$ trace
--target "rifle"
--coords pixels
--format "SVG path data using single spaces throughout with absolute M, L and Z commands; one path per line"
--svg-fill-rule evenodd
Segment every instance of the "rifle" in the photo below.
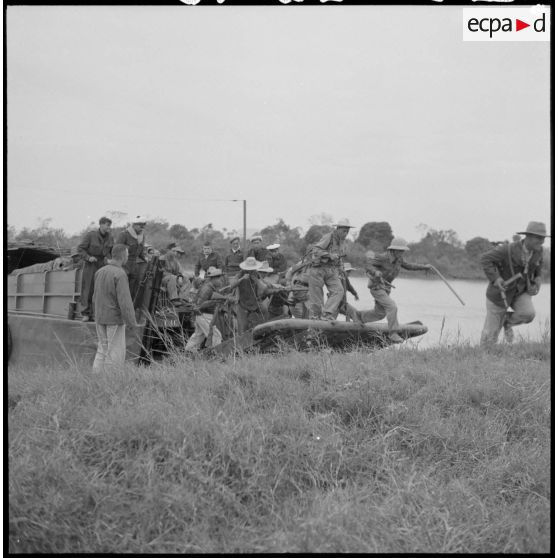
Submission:
M 133 299 L 133 305 L 136 310 L 142 310 L 144 306 L 144 301 L 146 288 L 148 283 L 151 285 L 153 278 L 158 267 L 159 261 L 159 256 L 154 256 L 148 263 L 143 277 L 140 282 Z
M 522 273 L 517 273 L 504 282 L 502 288 L 500 288 L 500 294 L 505 306 L 507 311 L 511 311 L 513 310 L 508 304 L 505 292 L 506 288 L 518 279 L 522 277 Z
M 503 283 L 504 287 L 505 288 L 518 279 L 522 277 L 522 273 L 517 273 Z
M 392 284 L 383 279 L 383 277 L 377 277 L 373 275 L 369 274 L 371 273 L 365 270 L 366 275 L 373 281 L 377 281 L 379 282 L 381 286 L 386 286 L 390 288 L 395 289 L 395 286 Z M 356 268 L 359 269 L 361 268 Z

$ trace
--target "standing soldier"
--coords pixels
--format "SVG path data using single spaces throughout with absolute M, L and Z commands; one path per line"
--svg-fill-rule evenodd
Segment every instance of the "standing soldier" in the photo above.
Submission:
M 235 237 L 230 240 L 230 249 L 225 258 L 225 272 L 228 277 L 233 276 L 241 271 L 239 265 L 244 260 L 244 256 L 242 251 L 240 248 L 240 237 Z
M 311 247 L 310 254 L 311 265 L 308 270 L 309 295 L 309 319 L 334 320 L 339 306 L 343 299 L 344 291 L 340 276 L 344 258 L 346 254 L 345 249 L 345 240 L 350 228 L 353 228 L 346 218 L 338 222 L 332 232 L 327 233 L 316 243 Z M 324 297 L 323 290 L 324 284 L 328 291 L 328 297 L 324 307 Z
M 103 371 L 106 365 L 118 365 L 125 363 L 126 349 L 126 339 L 125 334 L 126 326 L 133 330 L 143 325 L 137 323 L 126 274 L 122 267 L 126 262 L 128 255 L 127 246 L 120 244 L 114 244 L 112 251 L 112 257 L 105 266 L 96 272 L 94 295 L 94 303 L 96 314 L 96 330 L 98 338 L 98 346 L 93 365 L 93 371 Z
M 344 314 L 346 318 L 346 321 L 359 321 L 359 316 L 356 310 L 347 300 L 347 292 L 351 293 L 356 301 L 360 300 L 358 294 L 351 283 L 348 275 L 355 269 L 348 261 L 343 264 L 343 270 L 341 274 L 341 282 L 343 286 L 344 292 L 343 300 L 339 306 L 338 311 L 335 313 L 336 317 L 338 313 Z
M 146 219 L 141 216 L 137 216 L 131 223 L 129 227 L 123 231 L 118 235 L 117 242 L 126 245 L 128 249 L 128 260 L 124 267 L 128 277 L 132 300 L 134 300 L 147 265 L 147 260 L 145 252 L 145 238 L 144 231 L 146 224 Z
M 290 291 L 287 301 L 287 304 L 290 308 L 291 313 L 294 318 L 307 319 L 309 314 L 308 307 L 308 266 L 309 264 L 302 259 L 288 269 L 286 272 L 285 280 L 290 287 L 294 287 L 301 290 L 296 290 Z
M 221 258 L 218 253 L 214 252 L 210 242 L 206 241 L 202 247 L 202 252 L 199 256 L 198 260 L 195 265 L 194 272 L 194 276 L 197 277 L 200 275 L 202 268 L 205 274 L 208 270 L 210 266 L 218 269 L 222 269 L 222 265 Z
M 111 251 L 114 244 L 114 241 L 110 230 L 112 223 L 111 219 L 102 216 L 99 220 L 99 229 L 85 233 L 80 244 L 76 249 L 84 262 L 82 274 L 80 301 L 82 321 L 86 322 L 94 320 L 93 302 L 94 283 L 94 279 L 96 271 L 106 264 L 111 255 Z
M 531 297 L 538 294 L 542 281 L 541 274 L 543 259 L 542 246 L 547 235 L 545 224 L 540 222 L 529 222 L 526 230 L 517 234 L 526 236 L 521 240 L 500 245 L 481 255 L 481 264 L 486 275 L 490 282 L 486 292 L 486 301 L 487 313 L 481 337 L 481 345 L 487 347 L 497 342 L 500 330 L 504 328 L 504 337 L 507 342 L 513 342 L 513 326 L 531 322 L 536 316 Z M 509 306 L 513 311 L 506 311 Z
M 238 334 L 242 334 L 252 328 L 268 319 L 268 314 L 265 305 L 263 301 L 270 291 L 267 284 L 260 278 L 258 272 L 262 268 L 262 263 L 251 256 L 239 264 L 241 270 L 230 282 L 230 286 L 237 301 L 235 311 L 237 320 Z
M 398 276 L 401 268 L 408 270 L 420 270 L 429 271 L 433 269 L 430 264 L 414 264 L 407 262 L 403 259 L 403 253 L 409 249 L 405 240 L 401 238 L 394 238 L 387 250 L 387 253 L 372 255 L 367 260 L 366 272 L 369 277 L 368 287 L 375 301 L 375 307 L 371 310 L 355 312 L 362 322 L 375 322 L 387 316 L 389 339 L 396 344 L 404 341 L 396 331 L 399 327 L 397 315 L 398 309 L 396 303 L 390 296 L 392 286 L 391 282 Z
M 247 257 L 254 257 L 258 261 L 262 262 L 267 261 L 271 264 L 271 259 L 270 255 L 268 251 L 262 244 L 262 235 L 253 235 L 250 240 L 250 247 L 247 253 Z

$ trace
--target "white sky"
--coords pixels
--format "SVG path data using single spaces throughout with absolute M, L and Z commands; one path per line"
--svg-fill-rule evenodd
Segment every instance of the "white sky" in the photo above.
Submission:
M 508 238 L 531 220 L 550 222 L 550 42 L 462 42 L 462 6 L 303 6 L 236 7 L 222 6 L 136 7 L 11 6 L 6 9 L 8 162 L 7 205 L 8 223 L 19 229 L 52 217 L 52 225 L 74 234 L 110 210 L 161 218 L 193 228 L 212 222 L 215 228 L 242 228 L 242 204 L 215 200 L 247 199 L 249 229 L 262 228 L 282 218 L 291 226 L 307 227 L 310 216 L 324 212 L 336 218 L 348 217 L 357 228 L 369 221 L 389 221 L 396 235 L 418 241 L 420 222 L 436 229 L 454 229 L 463 242 L 478 235 L 497 240 Z

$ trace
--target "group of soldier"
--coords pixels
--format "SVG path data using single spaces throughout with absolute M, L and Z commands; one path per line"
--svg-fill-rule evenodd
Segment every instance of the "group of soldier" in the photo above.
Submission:
M 169 244 L 162 255 L 146 243 L 144 232 L 146 220 L 138 215 L 113 242 L 110 218 L 101 217 L 98 229 L 86 233 L 77 249 L 77 254 L 83 261 L 81 300 L 81 313 L 84 321 L 93 320 L 93 297 L 96 273 L 110 260 L 115 245 L 126 246 L 127 258 L 122 267 L 127 277 L 131 299 L 135 299 L 150 258 L 157 255 L 163 266 L 162 287 L 169 301 L 179 311 L 187 307 L 195 311 L 195 328 L 186 345 L 187 351 L 197 351 L 202 345 L 213 346 L 232 335 L 241 335 L 262 322 L 283 317 L 305 318 L 313 320 L 336 320 L 339 314 L 344 314 L 347 320 L 363 324 L 387 318 L 390 341 L 397 343 L 403 341 L 398 332 L 397 305 L 391 295 L 392 283 L 402 269 L 428 272 L 434 269 L 432 265 L 406 262 L 403 256 L 409 248 L 402 238 L 394 238 L 384 253 L 367 252 L 365 271 L 374 305 L 371 309 L 359 311 L 346 300 L 348 291 L 358 301 L 358 295 L 349 278 L 352 267 L 346 260 L 345 240 L 352 225 L 346 220 L 340 220 L 316 242 L 309 246 L 304 257 L 289 268 L 278 243 L 264 246 L 261 235 L 252 235 L 246 253 L 241 249 L 239 237 L 231 238 L 228 253 L 223 257 L 213 250 L 210 242 L 205 243 L 194 268 L 193 276 L 184 272 L 180 263 L 184 251 L 175 243 Z M 490 282 L 487 291 L 487 313 L 480 344 L 487 345 L 495 343 L 502 328 L 506 341 L 513 340 L 513 326 L 531 321 L 535 314 L 531 297 L 538 293 L 541 284 L 542 250 L 546 229 L 544 223 L 530 222 L 525 231 L 518 232 L 525 237 L 512 243 L 506 243 L 483 254 L 481 264 Z

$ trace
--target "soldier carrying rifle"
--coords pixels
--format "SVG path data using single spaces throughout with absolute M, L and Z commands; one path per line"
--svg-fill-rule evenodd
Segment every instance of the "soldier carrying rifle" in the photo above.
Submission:
M 397 305 L 390 295 L 391 290 L 393 288 L 392 282 L 399 274 L 401 268 L 408 270 L 420 270 L 429 271 L 434 268 L 429 264 L 414 264 L 407 262 L 403 259 L 403 253 L 409 249 L 405 240 L 401 238 L 394 238 L 387 250 L 387 253 L 372 255 L 367 260 L 366 272 L 369 278 L 368 287 L 375 301 L 375 307 L 371 310 L 360 311 L 356 313 L 362 322 L 375 322 L 387 316 L 389 339 L 393 342 L 400 344 L 403 340 L 397 332 L 399 325 L 397 314 Z
M 496 343 L 501 329 L 504 328 L 504 337 L 507 342 L 513 342 L 513 332 L 512 327 L 533 321 L 536 313 L 531 298 L 538 293 L 542 282 L 541 273 L 543 258 L 542 246 L 547 235 L 545 224 L 540 222 L 529 222 L 526 230 L 517 234 L 524 235 L 524 239 L 509 243 L 505 243 L 490 250 L 481 256 L 481 264 L 486 275 L 490 282 L 486 292 L 486 303 L 487 313 L 481 337 L 481 345 L 486 347 Z

